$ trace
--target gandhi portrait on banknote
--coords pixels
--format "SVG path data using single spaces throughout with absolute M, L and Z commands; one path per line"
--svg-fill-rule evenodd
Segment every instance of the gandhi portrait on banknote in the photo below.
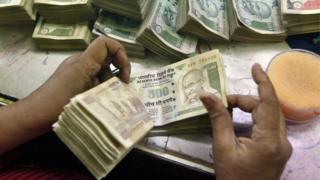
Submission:
M 250 14 L 251 15 L 255 16 L 259 19 L 264 19 L 268 18 L 272 15 L 272 11 L 270 6 L 266 3 L 262 1 L 254 1 L 244 0 L 242 1 L 244 10 Z
M 214 18 L 218 17 L 219 13 L 219 10 L 217 5 L 214 0 L 197 0 L 197 2 L 202 10 L 210 17 Z
M 176 23 L 176 17 L 177 11 L 175 7 L 178 5 L 178 1 L 176 0 L 167 0 L 168 2 L 167 6 L 164 9 L 164 11 L 162 15 L 163 20 L 167 26 L 171 27 L 171 28 L 175 29 Z
M 181 83 L 182 83 L 182 86 L 181 86 L 184 98 L 183 104 L 186 105 L 188 105 L 196 103 L 200 103 L 199 97 L 202 92 L 210 92 L 216 95 L 220 96 L 217 90 L 212 88 L 213 87 L 206 86 L 207 83 L 205 83 L 205 78 L 203 74 L 203 71 L 199 69 L 192 69 L 183 75 Z

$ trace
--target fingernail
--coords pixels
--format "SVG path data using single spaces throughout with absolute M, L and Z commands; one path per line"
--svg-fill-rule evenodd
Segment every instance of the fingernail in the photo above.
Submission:
M 200 99 L 205 107 L 209 106 L 209 102 L 210 103 L 208 99 L 208 97 L 204 96 L 200 96 Z
M 320 108 L 314 110 L 315 114 L 320 115 Z
M 254 63 L 254 65 L 252 65 L 260 71 L 264 71 L 263 70 L 260 64 L 258 63 Z
M 205 107 L 208 108 L 210 108 L 212 105 L 213 104 L 215 103 L 215 99 L 214 96 L 208 93 L 203 93 L 205 94 L 200 95 L 200 99 Z

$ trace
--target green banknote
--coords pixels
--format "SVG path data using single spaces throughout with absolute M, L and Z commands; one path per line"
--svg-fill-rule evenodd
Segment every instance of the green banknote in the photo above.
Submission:
M 263 0 L 265 1 L 257 0 L 233 0 L 233 4 L 238 18 L 240 22 L 250 29 L 264 34 L 277 34 L 285 32 L 284 28 L 282 24 L 280 6 L 278 0 Z
M 158 38 L 168 46 L 171 48 L 184 54 L 190 54 L 194 53 L 197 41 L 197 39 L 191 36 L 183 35 L 176 33 L 176 22 L 177 12 L 179 0 L 158 0 L 154 10 L 151 22 L 151 29 Z
M 91 34 L 88 26 L 86 22 L 73 24 L 65 24 L 47 23 L 40 17 L 33 33 L 32 37 L 36 42 L 39 47 L 45 49 L 84 49 L 90 43 L 91 39 Z
M 51 24 L 42 24 L 40 27 L 38 32 L 37 33 L 38 35 L 47 36 L 64 37 L 70 37 L 74 36 L 76 28 L 76 26 L 74 25 L 69 25 Z
M 102 12 L 99 16 L 96 22 L 95 23 L 94 27 L 101 32 L 102 32 L 108 36 L 118 40 L 123 41 L 129 43 L 136 44 L 136 36 L 138 31 L 141 24 L 141 22 L 137 20 L 128 18 L 127 17 L 114 14 L 106 12 Z
M 187 59 L 164 67 L 159 70 L 145 72 L 132 75 L 131 86 L 135 88 L 154 121 L 155 121 L 155 126 L 160 126 L 174 122 L 205 114 L 207 112 L 199 99 L 199 95 L 203 92 L 209 92 L 214 94 L 221 98 L 226 105 L 226 83 L 223 63 L 220 54 L 218 50 L 214 50 Z
M 64 24 L 48 23 L 44 22 L 43 18 L 40 18 L 37 24 L 33 34 L 33 38 L 48 38 L 65 40 L 70 39 L 85 39 L 89 31 L 90 34 L 90 32 L 86 22 L 82 23 L 72 24 Z M 90 38 L 85 40 L 90 41 Z
M 208 30 L 226 39 L 229 39 L 229 33 L 228 16 L 226 0 L 188 0 L 189 6 L 189 11 L 188 13 Z

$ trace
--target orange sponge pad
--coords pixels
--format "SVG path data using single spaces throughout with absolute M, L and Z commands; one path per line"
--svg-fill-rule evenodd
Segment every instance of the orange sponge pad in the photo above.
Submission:
M 312 118 L 320 114 L 320 57 L 317 55 L 302 51 L 295 50 L 297 51 L 290 51 L 282 53 L 273 59 L 268 68 L 268 74 L 274 86 L 281 105 L 282 111 L 286 117 L 292 120 L 300 121 L 304 121 Z

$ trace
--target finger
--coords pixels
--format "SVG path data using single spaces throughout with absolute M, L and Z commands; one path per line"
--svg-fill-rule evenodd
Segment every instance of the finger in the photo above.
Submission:
M 119 78 L 124 81 L 124 82 L 129 83 L 131 70 L 131 66 L 128 60 L 128 58 L 124 49 L 120 49 L 116 55 L 116 60 L 112 62 L 113 65 L 120 70 L 119 74 Z
M 208 93 L 205 93 L 201 94 L 200 98 L 203 104 L 206 108 L 209 114 L 210 119 L 212 124 L 213 132 L 213 142 L 220 148 L 228 148 L 226 149 L 233 147 L 235 144 L 235 136 L 232 123 L 232 120 L 229 113 L 224 105 L 220 99 L 216 96 L 212 94 Z
M 119 78 L 123 81 L 127 83 L 129 83 L 131 70 L 131 66 L 128 59 L 125 49 L 119 42 L 109 38 L 105 42 L 106 45 L 105 45 L 108 49 L 110 53 L 110 56 L 114 57 L 112 63 L 114 66 L 120 70 L 119 74 Z
M 128 83 L 130 78 L 131 66 L 128 60 L 125 50 L 121 44 L 119 42 L 109 38 L 105 36 L 101 36 L 92 42 L 89 46 L 84 53 L 90 60 L 92 59 L 94 60 L 102 66 L 109 63 L 105 62 L 108 57 L 113 57 L 112 60 L 113 58 L 112 64 L 116 67 L 120 69 L 120 74 L 119 76 L 121 80 Z
M 267 132 L 276 131 L 281 127 L 281 113 L 277 97 L 274 89 L 272 84 L 267 75 L 262 69 L 260 65 L 256 64 L 252 67 L 252 72 L 253 78 L 257 84 L 259 93 L 260 101 L 259 107 L 257 109 L 253 114 L 254 122 L 255 120 L 257 127 L 258 125 L 258 129 L 263 129 Z
M 94 40 L 87 48 L 84 52 L 83 54 L 91 61 L 93 60 L 94 61 L 100 65 L 104 65 L 106 59 L 109 55 L 110 54 L 108 49 L 105 45 L 105 41 L 107 41 L 107 39 L 109 39 L 104 36 L 100 36 L 100 37 Z
M 258 106 L 259 102 L 260 101 L 256 98 L 252 96 L 242 95 L 229 95 L 228 97 L 227 95 L 228 103 L 229 107 L 235 108 L 239 108 L 244 111 L 247 112 L 252 112 L 254 108 L 256 108 Z
M 254 80 L 258 86 L 258 90 L 261 103 L 262 102 L 264 102 L 268 104 L 278 105 L 278 102 L 275 91 L 271 82 L 269 78 L 265 72 L 264 72 L 259 64 L 254 64 L 252 68 L 252 75 Z

